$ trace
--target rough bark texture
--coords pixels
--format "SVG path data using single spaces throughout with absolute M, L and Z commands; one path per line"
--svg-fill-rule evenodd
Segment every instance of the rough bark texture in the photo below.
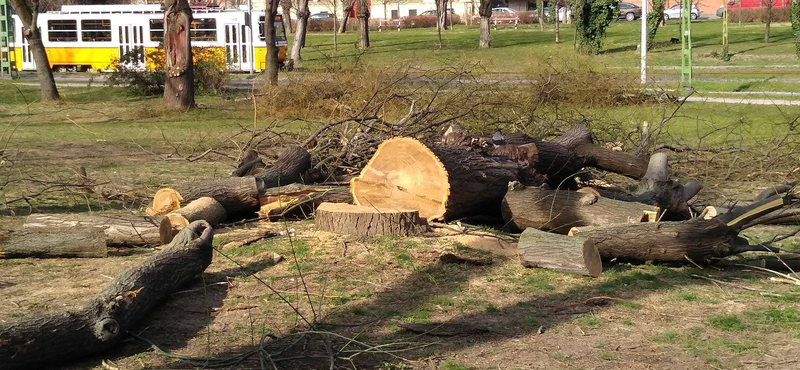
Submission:
M 356 204 L 388 208 L 415 209 L 420 211 L 420 216 L 429 220 L 444 219 L 454 219 L 475 215 L 499 214 L 500 204 L 510 182 L 517 179 L 519 167 L 516 163 L 496 162 L 477 153 L 461 148 L 426 146 L 417 140 L 409 138 L 393 138 L 383 142 L 359 176 L 351 181 L 351 190 Z
M 252 160 L 242 164 L 235 170 L 231 173 L 231 177 L 242 177 L 250 175 L 254 175 L 261 172 L 266 166 L 266 165 L 261 158 L 256 158 Z
M 257 211 L 260 205 L 258 189 L 256 179 L 252 177 L 244 177 L 240 178 L 223 178 L 189 182 L 175 185 L 173 188 L 183 199 L 182 204 L 187 204 L 197 199 L 204 197 L 209 197 L 214 199 L 220 203 L 225 209 L 229 217 L 234 217 L 251 214 Z
M 559 137 L 556 142 L 566 147 L 578 157 L 584 167 L 594 167 L 599 169 L 624 175 L 636 179 L 641 179 L 646 173 L 648 166 L 648 162 L 644 159 L 624 152 L 609 150 L 594 144 L 592 137 L 592 133 L 585 125 L 576 125 Z
M 265 20 L 265 40 L 267 48 L 265 72 L 268 83 L 273 86 L 277 86 L 278 82 L 279 61 L 278 52 L 278 47 L 276 44 L 276 29 L 274 24 L 274 20 L 276 16 L 279 3 L 279 0 L 268 0 L 266 4 Z
M 528 187 L 523 189 L 510 189 L 503 199 L 502 212 L 504 220 L 511 230 L 518 232 L 527 228 L 536 228 L 566 234 L 572 227 L 591 226 L 599 226 L 624 223 L 636 223 L 650 220 L 648 214 L 658 213 L 657 207 L 635 202 L 627 202 L 604 198 L 587 192 L 576 192 L 564 190 L 559 191 Z
M 57 89 L 52 72 L 47 54 L 42 40 L 42 36 L 38 22 L 38 1 L 32 2 L 33 8 L 29 7 L 29 3 L 24 0 L 10 0 L 9 2 L 19 17 L 23 24 L 23 35 L 28 41 L 30 50 L 34 60 L 40 85 L 40 96 L 42 101 L 53 101 L 60 100 L 60 96 Z
M 308 8 L 308 0 L 299 0 L 299 6 L 297 10 L 297 29 L 294 35 L 294 39 L 291 52 L 291 58 L 294 65 L 297 65 L 301 59 L 301 49 L 305 46 L 305 42 L 308 19 L 310 15 Z
M 594 277 L 600 276 L 602 272 L 602 261 L 597 249 L 592 243 L 581 237 L 571 237 L 545 232 L 532 228 L 528 228 L 522 233 L 518 244 L 520 260 L 523 266 L 543 268 L 564 272 Z
M 770 40 L 770 36 L 772 16 L 773 2 L 776 0 L 762 0 L 762 2 L 766 8 L 765 30 L 764 37 L 764 42 L 769 44 Z
M 402 236 L 407 236 L 424 232 L 427 228 L 427 223 L 416 210 L 407 210 L 333 203 L 322 203 L 315 211 L 315 223 L 318 230 L 350 235 L 363 236 L 395 235 Z
M 164 39 L 166 70 L 164 101 L 167 106 L 176 109 L 189 109 L 195 106 L 194 98 L 193 63 L 191 44 L 190 27 L 192 20 L 192 14 L 187 0 L 164 0 Z
M 191 225 L 178 235 L 168 247 L 121 273 L 98 294 L 81 307 L 74 310 L 46 314 L 27 319 L 0 324 L 0 360 L 0 369 L 30 369 L 53 365 L 63 365 L 68 361 L 98 353 L 113 347 L 126 333 L 149 314 L 151 310 L 196 276 L 204 271 L 212 259 L 212 247 L 213 231 L 207 223 L 200 221 Z
M 340 186 L 333 187 L 317 186 L 310 186 L 298 184 L 290 185 L 268 189 L 261 196 L 261 208 L 258 213 L 260 217 L 265 217 L 272 221 L 296 217 L 303 218 L 307 218 L 311 216 L 319 205 L 325 202 L 352 204 L 353 198 L 348 187 Z
M 160 240 L 162 244 L 169 244 L 178 233 L 192 222 L 202 220 L 208 222 L 211 226 L 215 226 L 223 221 L 227 218 L 227 214 L 224 208 L 219 202 L 212 198 L 208 197 L 202 197 L 191 202 L 184 207 L 173 211 L 161 220 L 159 227 Z
M 255 176 L 258 184 L 259 193 L 264 193 L 265 189 L 301 182 L 305 173 L 311 168 L 311 156 L 306 150 L 299 146 L 291 146 L 280 153 L 275 163 L 270 167 L 265 168 L 263 172 L 259 173 Z
M 347 23 L 350 17 L 350 15 L 355 5 L 356 0 L 342 0 L 343 10 L 342 9 L 343 18 L 339 29 L 339 33 L 346 33 Z
M 490 48 L 491 44 L 490 26 L 491 10 L 490 8 L 487 15 L 484 9 L 484 3 L 491 4 L 491 2 L 487 0 L 482 0 L 480 7 L 480 24 L 479 47 L 482 48 Z
M 364 49 L 368 48 L 370 46 L 369 33 L 369 16 L 370 18 L 369 2 L 366 0 L 357 0 L 357 16 L 359 23 L 359 48 Z

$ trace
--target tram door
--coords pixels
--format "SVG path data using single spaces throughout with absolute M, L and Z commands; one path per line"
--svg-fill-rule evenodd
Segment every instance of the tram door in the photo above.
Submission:
M 230 70 L 237 71 L 250 71 L 250 65 L 248 48 L 249 42 L 249 36 L 246 25 L 242 24 L 225 24 L 225 53 L 227 66 Z
M 120 63 L 124 63 L 130 68 L 143 69 L 145 68 L 144 41 L 144 27 L 140 25 L 123 25 L 118 27 L 119 43 L 119 49 Z M 122 59 L 127 56 L 127 58 Z

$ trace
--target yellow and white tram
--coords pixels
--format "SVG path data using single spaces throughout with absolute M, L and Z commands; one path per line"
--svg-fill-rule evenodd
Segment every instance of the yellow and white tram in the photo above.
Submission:
M 41 12 L 38 22 L 51 68 L 81 71 L 89 69 L 104 70 L 111 68 L 112 62 L 124 54 L 136 49 L 144 51 L 137 67 L 144 69 L 147 64 L 143 56 L 151 49 L 156 49 L 163 40 L 164 15 L 160 5 L 63 5 L 61 11 Z M 264 70 L 266 61 L 266 45 L 264 33 L 265 11 L 226 10 L 211 8 L 193 10 L 193 19 L 190 30 L 193 47 L 210 47 L 224 50 L 228 69 L 236 71 Z M 21 20 L 14 14 L 16 64 L 17 70 L 35 70 L 35 65 L 27 41 L 23 36 Z M 277 36 L 276 44 L 279 48 L 279 62 L 285 62 L 287 42 L 282 18 L 279 14 L 274 20 Z M 250 25 L 256 24 L 255 29 L 250 33 Z M 251 35 L 257 36 L 251 43 Z

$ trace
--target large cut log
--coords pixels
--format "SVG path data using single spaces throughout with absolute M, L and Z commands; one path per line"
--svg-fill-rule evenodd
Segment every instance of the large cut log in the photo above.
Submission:
M 334 203 L 322 203 L 316 210 L 315 217 L 316 225 L 318 230 L 350 235 L 363 236 L 395 235 L 407 236 L 427 231 L 427 222 L 420 216 L 418 211 L 412 210 L 395 209 Z
M 505 223 L 513 231 L 518 232 L 527 228 L 536 228 L 566 234 L 572 227 L 591 226 L 599 226 L 624 223 L 632 223 L 654 221 L 651 215 L 658 214 L 658 207 L 636 202 L 627 202 L 605 198 L 596 194 L 589 188 L 585 188 L 578 192 L 566 190 L 552 190 L 529 187 L 522 188 L 510 188 L 502 203 L 502 212 Z
M 259 193 L 255 177 L 233 177 L 216 179 L 200 180 L 178 184 L 170 188 L 159 189 L 154 198 L 152 207 L 147 211 L 152 215 L 165 215 L 181 207 L 181 204 L 186 204 L 203 197 L 209 197 L 214 199 L 224 207 L 228 217 L 235 217 L 255 213 L 260 207 Z
M 280 187 L 266 189 L 265 193 L 261 195 L 261 208 L 258 213 L 260 217 L 275 221 L 293 217 L 307 218 L 311 216 L 319 205 L 325 202 L 352 204 L 353 198 L 348 187 L 340 186 L 313 186 L 298 184 L 293 184 Z
M 598 227 L 572 228 L 570 236 L 580 236 L 595 244 L 602 258 L 615 258 L 638 261 L 687 262 L 687 258 L 697 262 L 707 262 L 714 258 L 720 258 L 748 251 L 765 251 L 765 247 L 758 245 L 749 245 L 745 239 L 738 236 L 739 231 L 748 223 L 770 212 L 783 207 L 792 202 L 791 197 L 781 198 L 776 196 L 746 207 L 741 207 L 734 212 L 729 212 L 708 220 L 698 218 L 686 221 L 633 224 Z
M 522 233 L 518 244 L 520 260 L 523 266 L 543 268 L 586 276 L 597 277 L 602 273 L 602 263 L 600 255 L 594 244 L 581 237 L 572 237 L 545 232 L 532 228 L 528 228 Z
M 421 217 L 431 220 L 442 219 L 453 219 L 482 214 L 499 214 L 501 201 L 507 189 L 508 182 L 516 179 L 519 171 L 519 165 L 508 161 L 500 162 L 494 161 L 479 154 L 460 147 L 429 147 L 414 139 L 400 137 L 384 141 L 362 171 L 359 177 L 351 180 L 351 191 L 356 204 L 381 208 L 418 210 Z
M 101 352 L 113 347 L 130 330 L 143 319 L 159 304 L 206 269 L 212 259 L 213 252 L 212 247 L 213 231 L 206 222 L 197 221 L 179 233 L 169 246 L 121 273 L 100 292 L 79 308 L 63 312 L 50 313 L 26 319 L 0 324 L 0 369 L 30 369 L 63 364 L 69 361 Z
M 202 220 L 208 222 L 212 227 L 224 221 L 227 217 L 225 209 L 219 202 L 212 198 L 208 197 L 203 197 L 193 201 L 184 207 L 176 210 L 170 213 L 161 219 L 159 227 L 160 240 L 162 244 L 166 244 L 170 243 L 175 235 L 192 222 Z
M 593 142 L 592 133 L 587 126 L 579 124 L 571 128 L 557 139 L 556 142 L 566 147 L 579 158 L 583 166 L 588 167 L 594 167 L 599 169 L 616 173 L 636 179 L 641 179 L 645 174 L 648 167 L 648 162 L 644 159 L 625 152 L 605 149 L 597 145 Z
M 264 193 L 265 189 L 302 182 L 303 176 L 311 167 L 311 156 L 306 150 L 299 146 L 291 146 L 281 152 L 273 165 L 264 169 L 264 171 L 254 175 L 258 182 L 258 188 L 260 193 Z
M 146 217 L 124 216 L 108 216 L 81 214 L 33 214 L 28 216 L 21 228 L 10 233 L 8 238 L 0 241 L 0 255 L 9 258 L 40 257 L 105 257 L 107 253 L 107 246 L 116 247 L 161 246 L 158 234 L 157 221 Z

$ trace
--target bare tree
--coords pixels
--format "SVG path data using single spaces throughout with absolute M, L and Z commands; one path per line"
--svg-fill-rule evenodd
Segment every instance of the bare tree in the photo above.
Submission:
M 61 99 L 57 89 L 52 72 L 47 54 L 44 47 L 40 30 L 38 26 L 39 0 L 32 0 L 31 5 L 25 0 L 10 0 L 10 4 L 18 15 L 23 24 L 23 35 L 28 41 L 30 49 L 34 59 L 40 84 L 41 96 L 41 101 L 56 101 Z
M 280 6 L 282 11 L 284 22 L 287 26 L 288 32 L 291 34 L 295 32 L 294 26 L 292 21 L 291 12 L 294 4 L 292 0 L 280 0 Z
M 278 5 L 280 0 L 267 0 L 266 4 L 265 25 L 265 40 L 267 45 L 266 66 L 266 70 L 267 80 L 270 85 L 275 86 L 278 84 L 278 73 L 279 67 L 278 52 L 278 48 L 276 45 L 276 30 L 274 22 L 277 14 Z
M 359 48 L 364 49 L 368 48 L 370 46 L 369 35 L 369 16 L 370 18 L 369 2 L 366 0 L 358 0 L 357 11 L 357 17 L 359 21 Z
M 191 36 L 189 31 L 192 19 L 191 10 L 187 0 L 165 0 L 164 25 L 164 39 L 166 66 L 164 101 L 167 106 L 177 109 L 189 109 L 195 106 L 194 98 L 193 63 L 191 44 Z
M 491 43 L 490 28 L 490 21 L 492 13 L 491 9 L 492 5 L 492 0 L 481 0 L 479 5 L 480 25 L 480 33 L 479 48 L 489 48 Z
M 339 33 L 344 33 L 346 30 L 348 20 L 352 11 L 353 11 L 356 1 L 357 0 L 342 0 L 343 10 L 343 18 L 340 27 Z
M 770 42 L 770 36 L 771 22 L 773 5 L 774 5 L 773 0 L 761 0 L 761 3 L 765 5 L 766 9 L 765 29 L 764 40 L 765 44 Z
M 309 0 L 300 0 L 297 12 L 297 29 L 294 35 L 294 39 L 291 52 L 291 59 L 293 64 L 296 65 L 301 59 L 301 50 L 305 45 L 305 40 L 306 36 L 308 19 L 310 15 L 308 8 L 308 4 Z

